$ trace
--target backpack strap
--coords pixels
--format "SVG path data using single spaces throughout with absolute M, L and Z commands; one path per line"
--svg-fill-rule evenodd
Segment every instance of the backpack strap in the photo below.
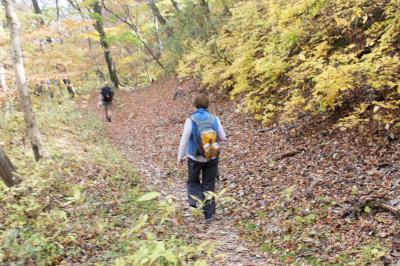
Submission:
M 210 114 L 209 115 L 208 119 L 204 121 L 205 120 L 200 120 L 197 118 L 196 118 L 195 114 L 192 114 L 190 117 L 191 120 L 195 123 L 196 123 L 197 127 L 201 122 L 209 122 L 213 124 L 214 120 L 216 117 L 214 115 Z
M 196 118 L 194 114 L 192 114 L 189 119 L 194 123 L 195 123 L 197 126 L 199 122 Z

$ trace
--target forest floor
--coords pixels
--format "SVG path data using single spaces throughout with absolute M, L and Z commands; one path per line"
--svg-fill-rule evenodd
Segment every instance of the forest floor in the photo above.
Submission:
M 196 243 L 202 240 L 216 240 L 216 251 L 226 256 L 216 258 L 215 265 L 241 265 L 347 263 L 363 264 L 370 262 L 379 262 L 383 264 L 396 264 L 400 259 L 400 227 L 398 210 L 400 203 L 400 181 L 399 172 L 400 144 L 398 140 L 388 141 L 384 132 L 379 130 L 371 137 L 352 131 L 340 130 L 328 119 L 316 121 L 306 117 L 292 124 L 273 124 L 267 127 L 255 121 L 251 116 L 235 111 L 237 105 L 220 94 L 211 94 L 212 104 L 211 111 L 219 116 L 229 137 L 223 148 L 220 164 L 220 178 L 217 189 L 228 188 L 227 194 L 234 198 L 235 202 L 218 209 L 216 220 L 209 224 L 204 223 L 201 219 L 191 216 L 186 205 L 186 179 L 184 171 L 180 172 L 176 170 L 176 160 L 179 141 L 185 120 L 193 110 L 191 103 L 192 94 L 199 86 L 193 79 L 182 83 L 166 78 L 153 83 L 150 87 L 131 92 L 119 91 L 115 98 L 113 123 L 107 123 L 107 131 L 114 144 L 122 150 L 126 157 L 138 170 L 148 187 L 165 195 L 173 195 L 178 201 L 184 213 L 180 234 Z M 101 110 L 96 108 L 97 96 L 91 101 L 90 108 L 103 117 Z
M 179 141 L 183 128 L 183 124 L 187 116 L 192 112 L 190 103 L 191 97 L 191 89 L 196 84 L 185 83 L 185 87 L 179 88 L 175 80 L 164 80 L 158 82 L 150 87 L 133 92 L 118 92 L 115 98 L 113 122 L 108 124 L 107 128 L 113 143 L 123 151 L 127 158 L 137 169 L 144 179 L 143 183 L 151 189 L 161 192 L 164 196 L 173 195 L 184 212 L 179 234 L 194 243 L 200 243 L 206 240 L 215 241 L 216 247 L 215 252 L 220 255 L 215 258 L 213 265 L 263 265 L 267 262 L 272 263 L 256 244 L 246 241 L 237 226 L 237 220 L 232 217 L 224 210 L 218 210 L 216 218 L 211 224 L 207 224 L 202 217 L 197 217 L 190 212 L 186 202 L 187 197 L 186 190 L 186 176 L 184 172 L 178 172 L 176 168 L 177 152 Z M 92 101 L 92 108 L 96 108 L 96 101 Z M 222 188 L 223 184 L 217 184 L 218 189 Z M 222 167 L 221 173 L 225 172 L 226 167 Z M 98 110 L 100 116 L 103 116 L 103 112 Z M 224 158 L 221 164 L 225 164 Z

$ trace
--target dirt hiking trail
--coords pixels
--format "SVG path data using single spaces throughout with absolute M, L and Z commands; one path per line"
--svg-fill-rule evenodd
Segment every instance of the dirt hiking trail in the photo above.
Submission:
M 223 255 L 211 264 L 213 265 L 261 265 L 272 264 L 262 252 L 254 245 L 246 241 L 237 228 L 237 222 L 230 213 L 232 209 L 218 210 L 214 221 L 208 224 L 201 219 L 193 217 L 188 209 L 186 189 L 186 178 L 184 173 L 178 174 L 176 170 L 176 161 L 179 142 L 185 119 L 194 111 L 191 102 L 192 92 L 198 88 L 196 82 L 190 81 L 180 85 L 175 80 L 165 79 L 156 82 L 149 87 L 132 92 L 118 91 L 115 96 L 113 122 L 107 124 L 107 130 L 114 144 L 119 147 L 145 180 L 143 181 L 149 189 L 158 191 L 164 195 L 172 195 L 177 199 L 179 207 L 184 210 L 183 228 L 185 232 L 180 232 L 187 238 L 189 233 L 194 243 L 206 240 L 216 241 L 216 252 Z M 236 121 L 230 121 L 233 111 L 233 106 L 223 106 L 214 102 L 210 109 L 218 115 L 224 125 L 227 134 L 232 135 L 231 125 Z M 229 162 L 228 150 L 221 158 L 221 179 L 230 178 L 224 175 L 227 169 L 223 165 Z M 95 110 L 104 120 L 102 108 L 100 108 Z M 219 181 L 216 189 L 221 189 L 224 185 Z M 95 109 L 96 102 L 92 100 L 91 109 Z M 225 142 L 223 149 L 231 144 Z M 186 164 L 181 171 L 186 172 Z M 232 136 L 230 142 L 234 143 Z
M 398 261 L 400 256 L 400 225 L 395 214 L 384 208 L 374 207 L 372 212 L 362 212 L 368 202 L 385 202 L 397 209 L 400 202 L 400 140 L 392 141 L 386 137 L 387 132 L 371 126 L 360 131 L 344 131 L 335 126 L 335 122 L 325 118 L 305 116 L 292 123 L 280 123 L 264 126 L 249 115 L 236 111 L 236 103 L 227 100 L 226 96 L 211 94 L 211 112 L 218 115 L 229 137 L 228 141 L 222 144 L 222 154 L 220 160 L 220 180 L 217 184 L 217 190 L 228 188 L 227 194 L 237 201 L 217 210 L 216 219 L 209 225 L 192 217 L 187 209 L 186 180 L 185 169 L 179 174 L 176 170 L 176 161 L 179 142 L 185 119 L 194 111 L 191 102 L 193 93 L 200 87 L 193 79 L 182 83 L 166 78 L 157 81 L 147 88 L 131 92 L 116 92 L 113 123 L 107 123 L 108 133 L 113 142 L 139 171 L 148 187 L 165 195 L 173 195 L 178 201 L 184 215 L 180 234 L 196 243 L 202 240 L 216 240 L 217 251 L 226 255 L 222 258 L 217 258 L 211 265 L 273 265 L 292 264 L 299 259 L 317 257 L 324 262 L 337 263 L 338 256 L 351 250 L 357 254 L 371 243 L 381 243 L 387 246 L 386 259 L 392 261 Z M 273 260 L 252 242 L 262 244 L 280 258 L 279 263 Z M 96 109 L 97 94 L 90 105 L 104 120 L 104 116 L 100 109 Z

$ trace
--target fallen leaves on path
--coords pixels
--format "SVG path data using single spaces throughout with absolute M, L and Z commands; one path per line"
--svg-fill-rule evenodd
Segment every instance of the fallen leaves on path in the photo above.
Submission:
M 393 263 L 400 259 L 400 223 L 392 213 L 364 204 L 367 199 L 378 199 L 387 202 L 397 202 L 400 196 L 399 175 L 400 142 L 389 143 L 379 136 L 371 136 L 335 129 L 327 123 L 313 123 L 304 119 L 293 125 L 275 124 L 268 127 L 261 125 L 245 114 L 235 111 L 235 103 L 225 100 L 222 95 L 213 94 L 211 110 L 219 116 L 229 136 L 229 141 L 223 144 L 219 188 L 228 188 L 228 194 L 237 200 L 234 204 L 224 206 L 217 214 L 218 219 L 207 226 L 189 215 L 183 220 L 182 234 L 191 237 L 196 241 L 207 239 L 216 239 L 217 250 L 226 254 L 222 265 L 260 265 L 273 264 L 271 257 L 279 259 L 281 264 L 304 262 L 361 263 L 380 260 Z M 178 173 L 175 167 L 178 145 L 184 122 L 193 110 L 191 106 L 191 95 L 198 87 L 195 81 L 189 80 L 181 84 L 174 80 L 165 78 L 156 82 L 149 87 L 132 92 L 118 92 L 116 96 L 115 119 L 107 128 L 113 141 L 142 174 L 148 186 L 166 195 L 170 194 L 179 199 L 182 209 L 186 209 L 186 181 L 184 173 Z

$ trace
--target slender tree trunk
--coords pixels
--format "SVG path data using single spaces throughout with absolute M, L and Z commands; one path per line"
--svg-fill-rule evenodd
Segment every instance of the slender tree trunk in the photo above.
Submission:
M 0 37 L 3 33 L 4 27 L 3 21 L 4 20 L 0 19 Z M 3 2 L 1 1 L 0 2 L 0 3 L 3 7 Z
M 32 4 L 34 9 L 34 12 L 37 14 L 42 14 L 42 12 L 40 8 L 37 0 L 32 0 Z
M 98 1 L 95 1 L 92 6 L 94 11 L 97 15 L 95 25 L 95 27 L 98 32 L 100 36 L 100 41 L 104 51 L 105 59 L 107 63 L 109 75 L 111 80 L 116 88 L 118 88 L 120 83 L 111 54 L 110 50 L 109 45 L 106 40 L 106 33 L 105 33 L 103 24 L 102 19 L 102 7 Z
M 104 73 L 102 71 L 100 65 L 94 52 L 91 38 L 88 38 L 88 43 L 91 54 L 92 57 L 95 62 L 96 66 L 96 77 L 97 75 L 99 85 L 100 85 L 100 81 L 104 81 L 105 79 Z
M 21 28 L 19 20 L 16 14 L 14 0 L 3 0 L 5 4 L 6 16 L 10 29 L 12 49 L 13 63 L 19 94 L 19 99 L 21 107 L 23 111 L 25 121 L 33 152 L 36 160 L 42 159 L 47 156 L 40 133 L 38 128 L 33 110 L 28 87 L 26 81 L 25 71 L 23 62 L 22 45 L 20 35 L 20 28 Z
M 217 29 L 213 23 L 210 14 L 211 12 L 209 7 L 208 0 L 200 0 L 200 5 L 202 8 L 205 16 L 208 22 L 211 26 L 215 34 L 218 34 L 218 30 Z
M 160 61 L 154 53 L 150 47 L 147 43 L 147 42 L 142 36 L 139 31 L 137 27 L 133 22 L 132 19 L 129 14 L 125 14 L 128 16 L 128 19 L 124 18 L 116 13 L 114 13 L 111 9 L 107 8 L 107 7 L 103 1 L 103 6 L 108 12 L 121 21 L 130 27 L 131 29 L 136 35 L 139 39 L 143 45 L 144 47 L 150 55 L 157 63 L 161 68 L 165 69 L 161 62 Z
M 146 0 L 149 6 L 152 11 L 153 15 L 158 18 L 159 23 L 163 25 L 164 26 L 166 26 L 165 30 L 168 36 L 169 37 L 171 37 L 173 35 L 173 31 L 167 26 L 167 22 L 165 18 L 162 15 L 157 6 L 155 2 L 155 0 Z
M 59 0 L 55 0 L 56 6 L 56 18 L 57 32 L 58 32 L 60 36 L 60 41 L 62 45 L 63 42 L 63 40 L 62 36 L 63 38 L 60 28 L 60 13 Z
M 148 4 L 152 11 L 153 15 L 157 17 L 159 21 L 162 25 L 166 25 L 167 21 L 165 19 L 162 15 L 157 6 L 155 2 L 155 0 L 146 0 Z
M 178 4 L 175 0 L 171 0 L 171 2 L 174 8 L 177 12 L 180 12 L 180 9 Z
M 156 55 L 158 59 L 160 58 L 163 51 L 163 45 L 160 34 L 159 33 L 158 18 L 156 17 L 154 17 L 155 30 L 156 38 L 159 48 L 157 55 Z
M 6 72 L 4 67 L 5 55 L 7 51 L 7 50 L 3 49 L 5 50 L 0 50 L 0 88 L 6 96 L 8 94 L 8 90 L 9 90 L 8 86 L 6 82 Z M 6 37 L 6 35 L 3 26 L 3 22 L 0 18 L 0 38 Z M 0 4 L 2 3 L 1 1 Z
M 4 66 L 2 62 L 0 62 L 0 87 L 5 95 L 7 96 L 8 94 L 8 90 L 9 90 L 6 80 L 6 74 Z
M 22 180 L 20 177 L 14 174 L 15 170 L 15 169 L 7 155 L 3 149 L 0 144 L 0 177 L 8 187 L 11 187 L 21 182 Z
M 138 29 L 131 24 L 128 24 L 138 37 L 140 41 L 141 41 L 145 48 L 151 56 L 157 63 L 160 67 L 164 69 L 164 67 L 160 61 L 149 46 L 146 41 L 137 30 Z
M 60 14 L 59 4 L 59 0 L 55 0 L 56 6 L 56 12 L 57 26 L 59 26 Z
M 0 144 L 0 176 L 1 178 L 8 187 L 15 185 L 14 179 L 13 177 L 13 173 L 15 170 L 15 169 L 4 150 L 3 149 Z
M 95 62 L 96 66 L 96 72 L 98 80 L 98 84 L 100 85 L 100 80 L 103 81 L 105 80 L 105 76 L 102 70 L 101 69 L 100 64 L 98 61 L 97 57 L 94 52 L 92 40 L 91 38 L 88 38 L 88 43 L 91 54 L 92 57 Z M 73 0 L 67 0 L 73 8 L 77 10 L 79 12 L 83 22 L 86 22 L 86 20 L 83 12 L 81 6 L 80 8 L 79 3 Z M 87 31 L 89 28 L 90 27 L 86 27 Z
M 0 88 L 3 92 L 5 98 L 4 107 L 5 113 L 7 116 L 10 110 L 10 105 L 11 107 L 9 96 L 9 88 L 6 79 L 6 71 L 2 62 L 0 62 Z M 5 58 L 0 55 L 0 60 L 4 59 Z
M 32 0 L 33 10 L 34 8 L 34 13 L 40 15 L 42 14 L 42 10 L 40 8 L 37 0 Z M 41 25 L 44 25 L 44 22 L 43 18 L 40 17 L 38 20 Z

